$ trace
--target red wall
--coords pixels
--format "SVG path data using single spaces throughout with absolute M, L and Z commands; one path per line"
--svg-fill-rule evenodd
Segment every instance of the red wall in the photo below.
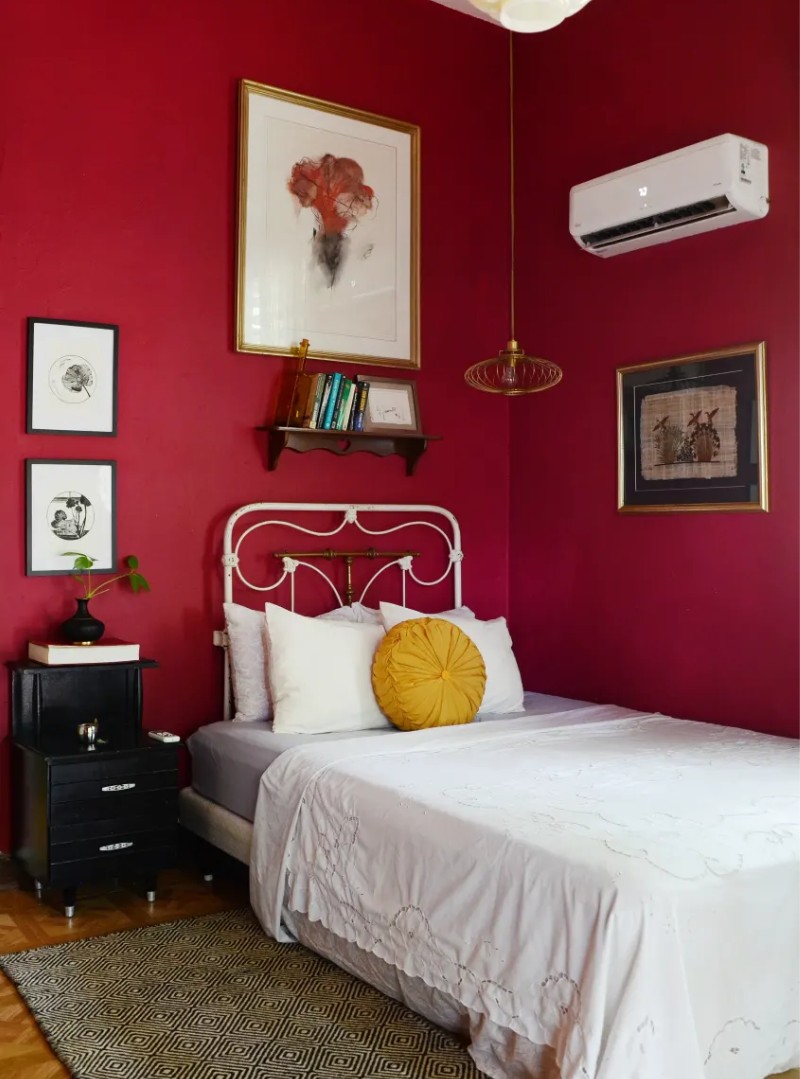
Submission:
M 677 0 L 671 5 L 643 4 L 638 0 L 595 0 L 583 12 L 542 37 L 518 40 L 518 332 L 523 345 L 562 364 L 565 380 L 555 391 L 511 403 L 511 612 L 527 684 L 541 689 L 773 732 L 795 733 L 798 714 L 798 0 L 774 0 L 755 9 L 743 0 Z M 622 516 L 616 512 L 615 367 L 760 340 L 767 343 L 771 513 L 698 513 Z M 771 205 L 767 219 L 605 260 L 581 252 L 567 233 L 569 186 L 725 131 L 756 139 L 769 145 Z
M 0 532 L 4 591 L 0 660 L 21 659 L 28 638 L 41 635 L 72 612 L 75 588 L 69 578 L 29 578 L 24 575 L 24 458 L 33 457 L 117 459 L 119 555 L 136 553 L 153 587 L 150 596 L 117 591 L 95 607 L 113 634 L 138 641 L 162 666 L 146 676 L 146 724 L 184 733 L 219 716 L 221 656 L 211 645 L 211 630 L 221 622 L 218 559 L 223 520 L 236 505 L 255 500 L 434 501 L 453 509 L 464 527 L 466 597 L 488 617 L 507 607 L 508 409 L 464 388 L 462 369 L 493 351 L 506 332 L 507 237 L 491 229 L 489 210 L 507 215 L 505 175 L 484 169 L 479 186 L 471 178 L 471 160 L 505 160 L 506 128 L 495 120 L 506 109 L 506 56 L 504 34 L 424 0 L 370 6 L 367 16 L 357 0 L 306 0 L 302 5 L 254 0 L 146 0 L 132 8 L 94 0 L 71 5 L 52 0 L 14 0 L 5 7 L 0 47 L 0 208 L 3 212 L 0 269 L 0 348 L 6 373 L 0 401 L 0 442 L 5 526 Z M 279 361 L 232 351 L 235 217 L 236 88 L 243 77 L 418 123 L 422 129 L 422 370 L 417 378 L 425 428 L 441 435 L 408 480 L 398 458 L 284 455 L 277 473 L 267 473 L 255 426 L 266 421 Z M 120 435 L 115 439 L 25 435 L 25 317 L 31 315 L 120 323 Z M 8 849 L 8 705 L 4 679 L 1 705 L 0 848 Z

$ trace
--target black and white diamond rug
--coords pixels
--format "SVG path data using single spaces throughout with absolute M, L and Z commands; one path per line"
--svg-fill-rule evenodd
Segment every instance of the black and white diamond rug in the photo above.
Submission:
M 249 910 L 233 910 L 0 956 L 0 966 L 15 984 L 55 1053 L 77 1079 L 345 1079 L 478 1079 L 481 1075 L 456 1039 L 302 946 L 280 944 L 265 935 Z

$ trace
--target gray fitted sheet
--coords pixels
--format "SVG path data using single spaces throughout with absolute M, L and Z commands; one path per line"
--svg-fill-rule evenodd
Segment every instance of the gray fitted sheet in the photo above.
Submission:
M 273 732 L 271 722 L 231 722 L 214 722 L 200 728 L 188 738 L 187 743 L 192 758 L 192 787 L 196 792 L 249 821 L 254 819 L 259 780 L 263 773 L 278 756 L 289 749 L 311 742 L 369 737 L 402 737 L 402 732 L 392 729 L 384 729 L 316 734 L 280 734 Z M 512 715 L 538 715 L 562 712 L 585 706 L 588 702 L 534 693 L 526 693 L 523 712 Z M 494 719 L 509 719 L 511 715 L 487 715 L 477 717 L 476 722 L 488 722 Z

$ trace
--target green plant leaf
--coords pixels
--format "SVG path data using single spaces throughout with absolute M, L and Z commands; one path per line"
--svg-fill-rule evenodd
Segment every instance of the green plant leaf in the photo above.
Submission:
M 130 581 L 131 587 L 134 592 L 138 592 L 141 590 L 146 591 L 150 591 L 150 587 L 148 581 L 140 574 L 135 572 L 130 575 Z
M 73 567 L 76 570 L 90 571 L 91 570 L 95 560 L 85 555 L 78 555 L 75 559 Z
M 138 569 L 139 561 L 137 557 L 133 555 L 131 555 L 126 558 L 125 562 L 129 569 L 134 570 Z

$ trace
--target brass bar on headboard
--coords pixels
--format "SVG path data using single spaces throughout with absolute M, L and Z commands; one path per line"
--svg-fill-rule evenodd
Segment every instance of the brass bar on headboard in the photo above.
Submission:
M 346 587 L 345 591 L 346 601 L 348 605 L 352 604 L 354 592 L 352 581 L 352 563 L 355 558 L 365 558 L 369 559 L 386 558 L 419 557 L 419 552 L 406 550 L 402 551 L 380 551 L 373 548 L 349 551 L 337 551 L 329 548 L 321 551 L 297 552 L 286 551 L 273 553 L 273 557 L 281 559 L 288 558 L 299 560 L 320 558 L 330 560 L 341 558 L 345 560 L 346 574 Z

